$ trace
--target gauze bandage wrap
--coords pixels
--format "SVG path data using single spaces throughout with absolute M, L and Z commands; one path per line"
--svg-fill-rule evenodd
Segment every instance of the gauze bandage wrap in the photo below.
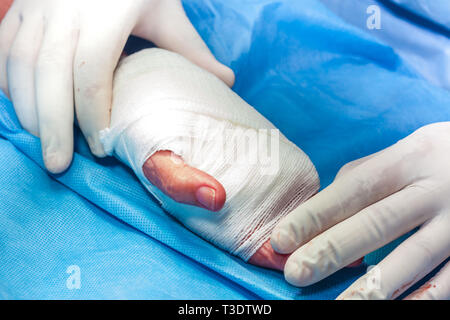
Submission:
M 249 259 L 262 244 L 269 239 L 272 229 L 280 219 L 318 190 L 319 182 L 317 172 L 308 157 L 297 147 L 286 138 L 267 120 L 213 75 L 198 67 L 179 55 L 160 49 L 147 49 L 121 60 L 115 74 L 111 126 L 101 133 L 101 139 L 107 154 L 114 154 L 122 161 L 131 167 L 145 186 L 160 202 L 163 208 L 187 227 L 207 240 L 245 260 Z M 151 184 L 144 175 L 142 166 L 149 157 L 159 150 L 169 150 L 182 157 L 186 163 L 213 176 L 224 186 L 227 196 L 226 204 L 219 212 L 215 213 L 189 205 L 177 203 Z

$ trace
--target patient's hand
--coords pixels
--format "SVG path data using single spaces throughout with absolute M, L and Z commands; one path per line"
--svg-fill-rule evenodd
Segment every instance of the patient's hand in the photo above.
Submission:
M 143 167 L 143 171 L 148 180 L 173 199 L 179 202 L 202 207 L 212 211 L 219 211 L 224 205 L 226 198 L 226 193 L 224 187 L 215 178 L 204 172 L 190 166 L 185 163 L 181 158 L 170 151 L 159 151 L 149 158 L 145 163 Z M 289 255 L 281 254 L 274 251 L 268 239 L 249 259 L 249 263 L 259 266 L 282 271 Z M 362 262 L 362 258 L 349 265 L 349 267 L 357 266 Z
M 163 209 L 195 233 L 219 247 L 254 264 L 275 269 L 283 269 L 286 257 L 275 253 L 268 242 L 272 229 L 283 216 L 315 193 L 319 187 L 318 175 L 308 157 L 296 146 L 285 137 L 266 119 L 231 90 L 220 79 L 191 63 L 179 55 L 160 49 L 148 49 L 123 59 L 115 73 L 110 127 L 101 133 L 101 140 L 106 152 L 115 156 L 132 168 L 142 183 L 160 203 Z
M 143 167 L 143 171 L 148 180 L 166 194 L 176 201 L 205 208 L 212 211 L 219 211 L 223 206 L 226 199 L 226 193 L 224 188 L 215 178 L 204 172 L 187 165 L 180 157 L 169 151 L 159 151 L 149 158 L 145 163 Z M 277 270 L 283 270 L 288 255 L 283 255 L 275 252 L 272 248 L 269 240 L 250 258 L 249 262 L 256 265 Z

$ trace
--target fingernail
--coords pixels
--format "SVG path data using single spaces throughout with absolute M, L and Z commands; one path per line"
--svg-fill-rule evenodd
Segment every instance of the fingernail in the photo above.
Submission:
M 216 206 L 215 202 L 216 198 L 216 191 L 212 188 L 203 186 L 196 190 L 196 197 L 199 202 L 205 207 L 210 210 L 215 210 Z

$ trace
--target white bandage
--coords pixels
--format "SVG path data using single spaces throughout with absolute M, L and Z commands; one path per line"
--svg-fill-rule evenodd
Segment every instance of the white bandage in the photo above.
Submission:
M 319 182 L 317 172 L 307 156 L 284 136 L 267 120 L 213 75 L 191 63 L 180 55 L 159 49 L 146 49 L 122 60 L 115 72 L 111 126 L 100 134 L 106 153 L 114 154 L 122 161 L 131 167 L 145 186 L 160 202 L 163 208 L 191 230 L 220 247 L 247 261 L 263 243 L 269 239 L 272 230 L 279 220 L 318 190 Z M 142 166 L 149 157 L 159 150 L 169 150 L 181 156 L 186 163 L 213 176 L 224 186 L 227 196 L 226 204 L 219 212 L 215 213 L 189 205 L 177 203 L 151 184 L 144 175 Z

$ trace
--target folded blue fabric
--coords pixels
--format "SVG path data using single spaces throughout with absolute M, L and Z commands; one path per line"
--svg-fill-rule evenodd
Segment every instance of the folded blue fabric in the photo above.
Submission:
M 0 299 L 79 299 L 83 298 L 112 299 L 128 298 L 157 299 L 246 299 L 333 299 L 365 271 L 366 264 L 356 269 L 345 269 L 315 285 L 305 288 L 294 288 L 286 283 L 281 273 L 252 266 L 220 250 L 193 234 L 163 212 L 151 196 L 140 184 L 132 172 L 113 159 L 95 159 L 89 153 L 85 142 L 77 131 L 75 158 L 69 170 L 59 175 L 50 175 L 45 171 L 41 157 L 39 140 L 22 130 L 10 102 L 0 93 L 0 265 Z M 233 68 L 238 78 L 234 90 L 275 124 L 289 138 L 307 153 L 317 167 L 323 187 L 331 182 L 339 168 L 347 162 L 385 148 L 425 124 L 450 119 L 450 96 L 448 92 L 433 86 L 410 70 L 392 49 L 339 19 L 316 0 L 292 1 L 192 0 L 184 3 L 187 13 L 218 59 Z M 77 266 L 80 271 L 81 287 L 77 289 L 68 285 L 70 266 Z M 393 247 L 394 243 L 365 258 L 367 264 L 375 264 Z
M 450 11 L 450 4 L 447 0 L 437 1 L 380 0 L 321 0 L 327 7 L 347 22 L 353 25 L 390 46 L 399 54 L 401 58 L 431 83 L 444 88 L 450 91 L 450 29 L 440 26 L 437 21 L 424 18 L 418 13 L 408 9 L 414 4 L 426 8 L 425 3 L 429 3 L 429 9 L 435 11 L 441 6 L 441 12 Z M 378 9 L 379 25 L 375 28 L 369 28 L 374 12 L 368 9 L 374 6 Z
M 450 3 L 446 0 L 389 0 L 394 3 L 411 11 L 433 22 L 440 24 L 450 30 Z

